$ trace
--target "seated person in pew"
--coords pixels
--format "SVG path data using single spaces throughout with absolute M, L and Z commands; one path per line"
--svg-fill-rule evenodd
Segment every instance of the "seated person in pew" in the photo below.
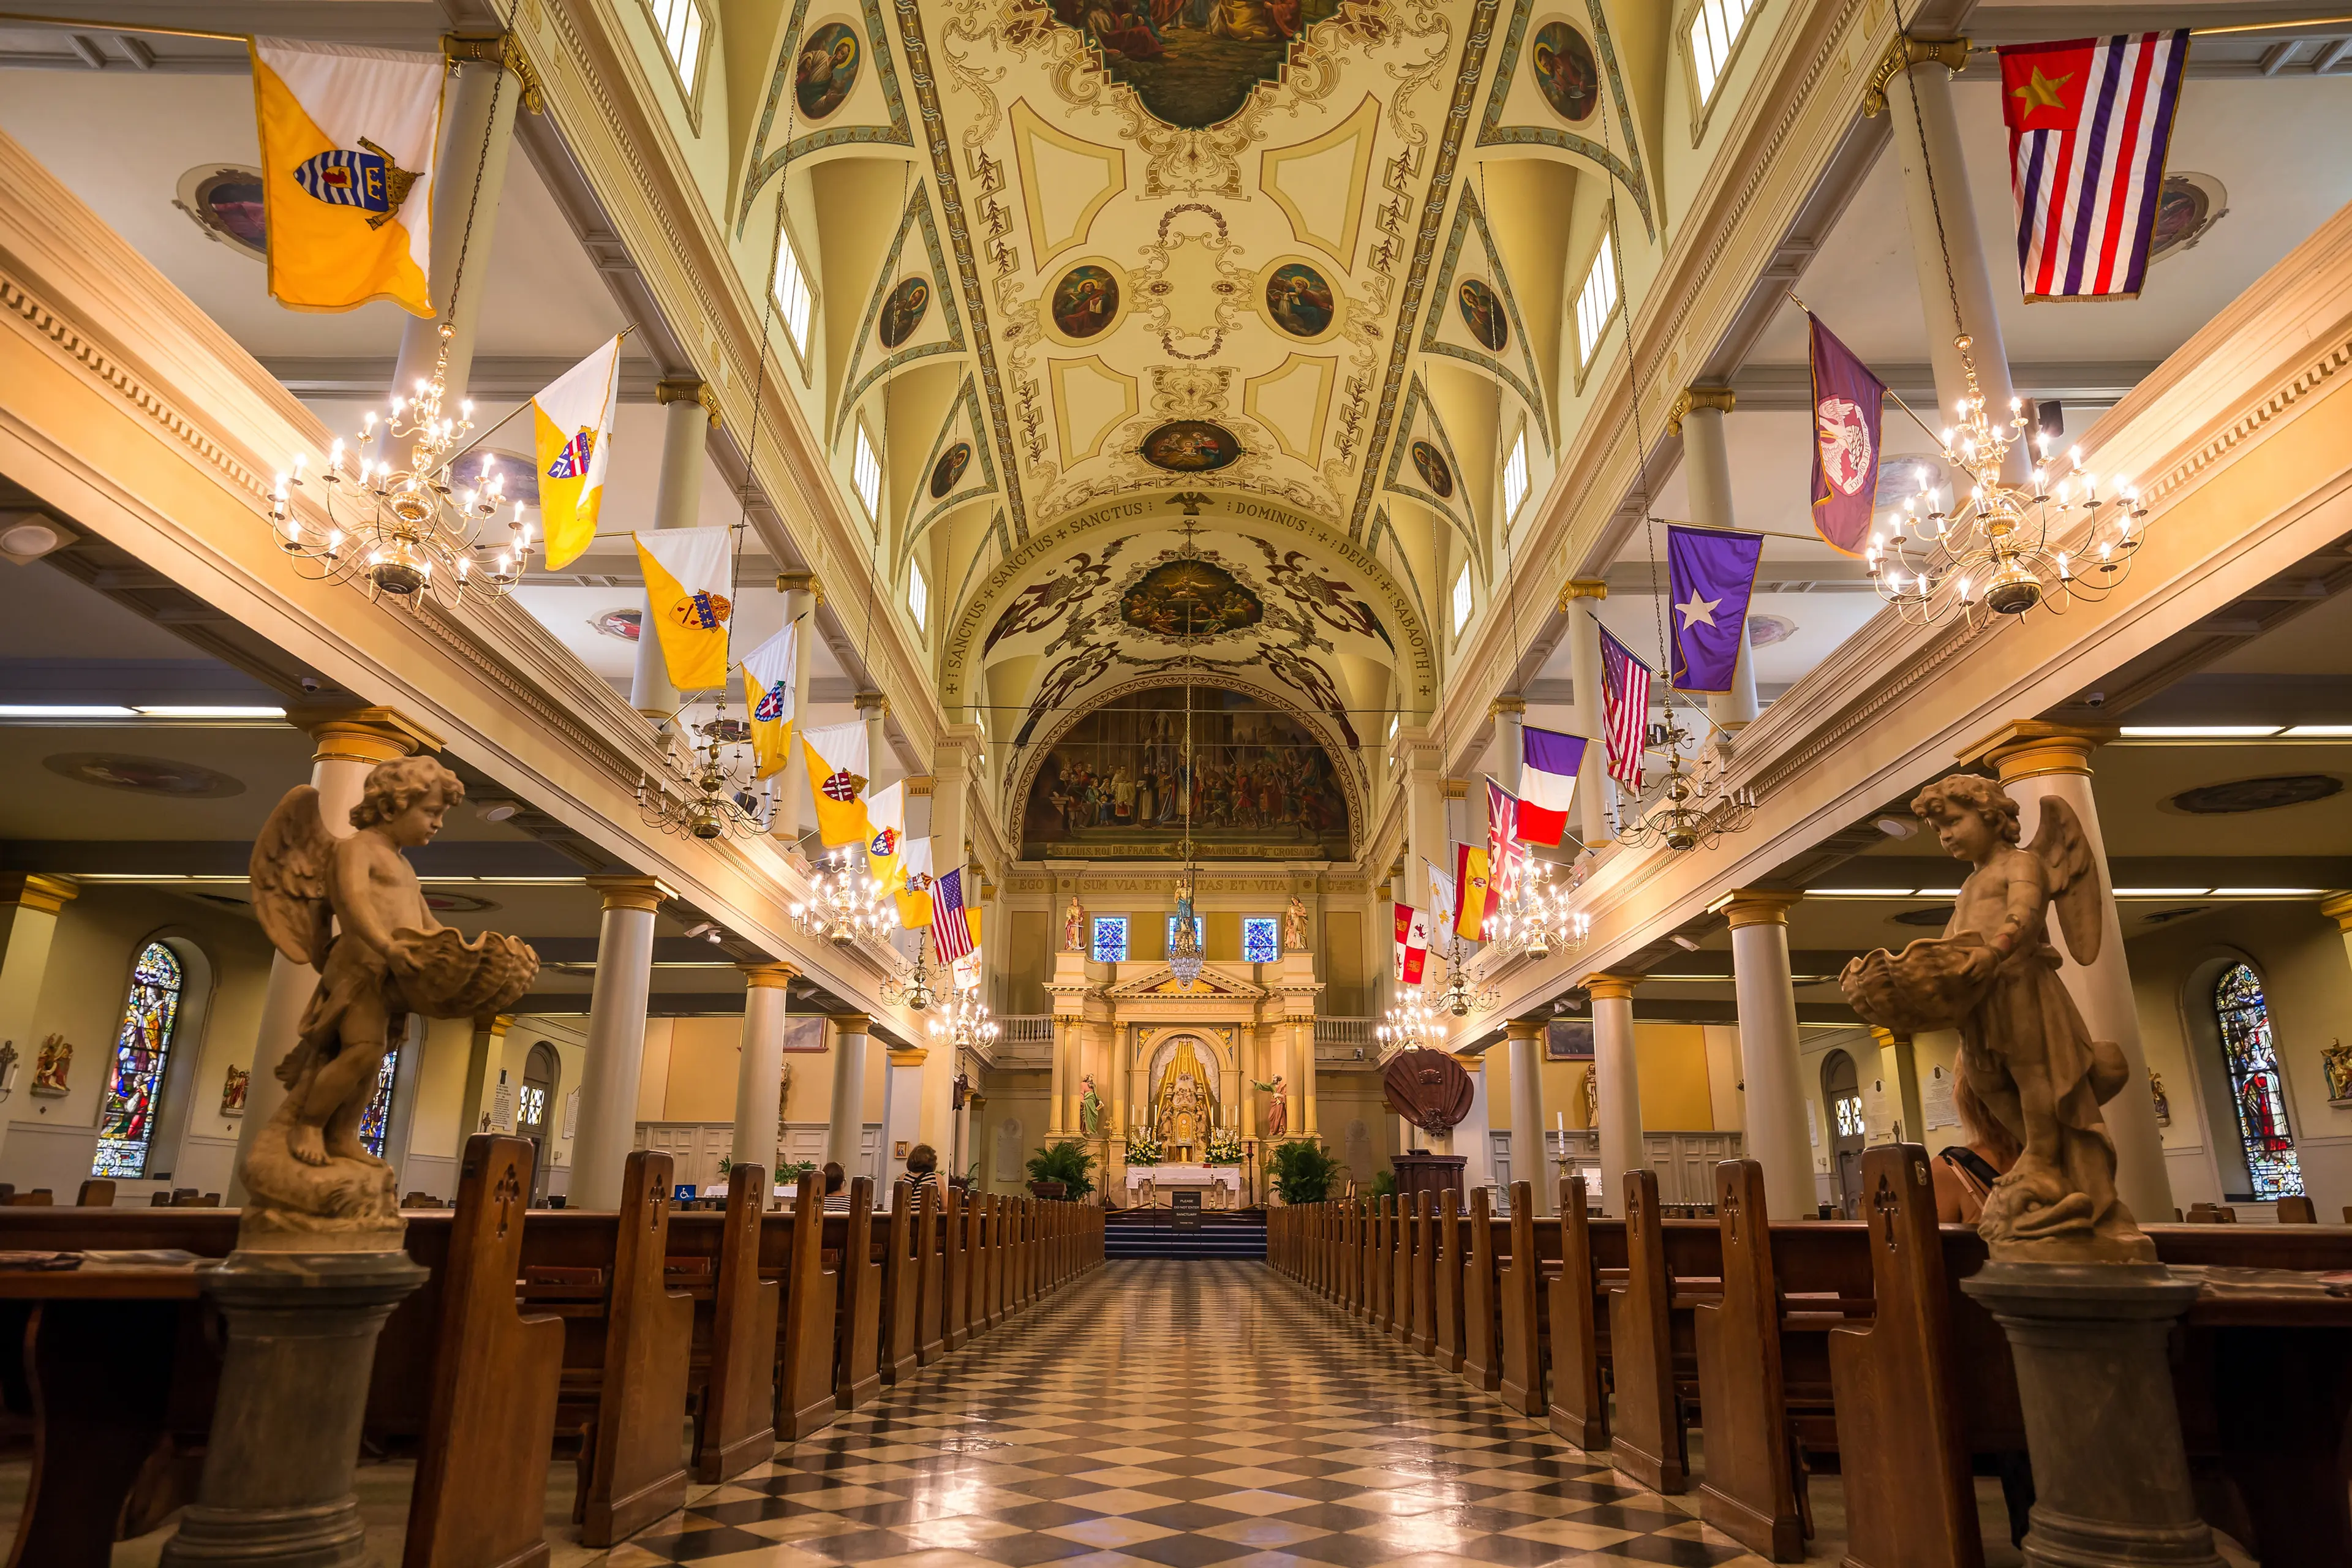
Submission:
M 910 1199 L 918 1204 L 924 1190 L 929 1189 L 936 1193 L 938 1189 L 937 1164 L 939 1157 L 934 1147 L 927 1143 L 918 1143 L 907 1153 L 906 1176 L 910 1187 Z
M 821 1172 L 824 1189 L 824 1212 L 845 1214 L 849 1212 L 851 1201 L 845 1184 L 845 1173 L 838 1163 L 828 1161 L 823 1166 Z
M 1939 1223 L 1976 1225 L 1981 1216 L 1984 1201 L 1995 1182 L 2011 1169 L 2022 1149 L 2015 1135 L 1979 1100 L 1962 1077 L 1955 1085 L 1955 1106 L 1966 1142 L 1947 1147 L 1930 1163 Z

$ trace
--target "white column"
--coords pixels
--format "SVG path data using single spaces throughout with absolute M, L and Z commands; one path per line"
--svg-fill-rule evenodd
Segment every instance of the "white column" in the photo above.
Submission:
M 652 526 L 656 529 L 692 528 L 698 523 L 709 435 L 717 421 L 702 405 L 703 384 L 690 381 L 663 381 L 656 388 L 656 400 L 666 405 L 663 442 Z M 632 706 L 657 723 L 677 712 L 681 696 L 669 680 L 655 617 L 668 609 L 641 596 L 642 616 L 631 692 Z
M 1524 727 L 1526 704 L 1523 698 L 1514 695 L 1504 695 L 1494 700 L 1489 709 L 1496 721 L 1499 770 L 1496 778 L 1505 789 L 1516 796 L 1520 794 L 1524 754 L 1522 732 Z
M 635 876 L 599 877 L 585 879 L 602 894 L 603 909 L 582 1079 L 580 1110 L 567 1204 L 575 1208 L 607 1210 L 618 1208 L 625 1161 L 635 1145 L 640 1083 L 644 1062 L 656 912 L 667 892 L 656 879 Z
M 868 795 L 884 785 L 885 766 L 891 758 L 886 733 L 886 721 L 889 710 L 887 698 L 879 691 L 866 690 L 855 694 L 854 706 L 866 726 L 868 752 Z M 900 769 L 892 768 L 893 773 L 903 773 Z
M 2002 785 L 2019 805 L 2022 822 L 2032 825 L 2043 797 L 2055 795 L 2072 807 L 2088 838 L 2101 884 L 2102 931 L 2097 960 L 2088 966 L 2078 963 L 2054 930 L 2051 938 L 2062 955 L 2061 975 L 2094 1039 L 2113 1041 L 2120 1047 L 2128 1067 L 2128 1082 L 2101 1110 L 2117 1154 L 2116 1185 L 2119 1195 L 2137 1218 L 2151 1224 L 2167 1218 L 2174 1206 L 2154 1106 L 2126 957 L 2090 775 L 2089 754 L 2109 733 L 2027 721 L 2012 724 L 1963 759 L 1994 763 Z
M 1811 1147 L 1806 1123 L 1800 1038 L 1787 936 L 1787 911 L 1800 893 L 1748 888 L 1733 893 L 1725 906 L 1730 923 L 1742 1072 L 1745 1084 L 1745 1140 L 1747 1154 L 1763 1166 L 1769 1211 L 1773 1220 L 1789 1223 L 1816 1215 Z
M 61 909 L 79 895 L 79 889 L 67 878 L 15 873 L 0 875 L 0 1035 L 16 1051 L 16 1089 L 20 1096 L 10 1110 L 26 1105 L 40 1044 L 34 1035 L 36 1013 Z M 7 1110 L 0 1110 L 0 1149 L 4 1149 L 11 1118 Z M 102 1065 L 93 1063 L 86 1071 L 104 1072 Z
M 1071 1108 L 1076 1079 L 1074 1058 L 1077 1022 L 1076 1017 L 1062 1014 L 1052 1018 L 1051 1094 L 1047 1131 L 1049 1138 L 1058 1138 L 1075 1131 L 1076 1119 Z
M 1685 390 L 1680 420 L 1691 521 L 1700 527 L 1729 530 L 1737 527 L 1724 420 L 1736 401 L 1729 388 L 1693 387 Z M 1730 692 L 1708 694 L 1708 714 L 1717 724 L 1734 731 L 1755 720 L 1759 711 L 1750 646 L 1744 616 Z
M 1603 722 L 1602 678 L 1598 621 L 1590 606 L 1607 597 L 1606 581 L 1597 578 L 1572 580 L 1562 592 L 1560 607 L 1567 619 L 1571 676 L 1574 732 L 1590 740 L 1580 768 L 1576 794 L 1579 836 L 1586 847 L 1594 847 L 1611 841 L 1607 810 L 1615 786 L 1607 777 Z
M 807 725 L 816 626 L 815 611 L 824 602 L 822 588 L 813 572 L 780 574 L 775 584 L 782 595 L 785 625 L 795 626 L 794 708 L 795 736 L 785 770 L 777 778 L 777 805 L 771 829 L 772 836 L 789 844 L 798 840 L 814 810 L 803 753 L 798 741 L 798 731 Z
M 1893 140 L 1900 168 L 1922 310 L 1941 416 L 1928 420 L 1937 426 L 1956 422 L 1955 403 L 1969 391 L 1957 339 L 1967 333 L 1980 392 L 1995 424 L 2006 422 L 2013 388 L 1995 304 L 1991 275 L 1969 194 L 1967 169 L 1949 93 L 1951 67 L 1967 57 L 1953 45 L 1897 37 L 1889 54 L 1906 62 L 1885 82 Z M 2019 442 L 2010 452 L 2003 477 L 2011 483 L 2024 483 L 2031 468 L 2029 446 Z
M 1639 1075 L 1632 995 L 1640 975 L 1602 973 L 1586 976 L 1582 984 L 1591 999 L 1595 1028 L 1595 1070 L 1599 1099 L 1597 1122 L 1602 1196 L 1606 1213 L 1622 1218 L 1624 1173 L 1645 1163 L 1639 1098 Z
M 1511 1138 L 1513 1178 L 1528 1182 L 1536 1194 L 1536 1213 L 1549 1214 L 1555 1205 L 1553 1184 L 1556 1173 L 1548 1157 L 1540 1076 L 1545 1023 L 1514 1020 L 1506 1024 L 1511 1097 Z
M 866 1052 L 870 1020 L 864 1013 L 844 1013 L 831 1016 L 835 1036 L 833 1044 L 832 1100 L 826 1142 L 826 1158 L 853 1176 L 863 1173 L 858 1162 L 863 1127 Z
M 1453 1131 L 1453 1152 L 1465 1156 L 1464 1173 L 1465 1192 L 1495 1183 L 1490 1131 L 1489 1078 L 1484 1071 L 1485 1057 L 1456 1057 L 1470 1076 L 1474 1092 L 1471 1109 L 1463 1121 Z
M 311 785 L 318 790 L 320 813 L 329 834 L 340 839 L 353 834 L 349 813 L 360 802 L 366 777 L 380 763 L 441 748 L 440 738 L 390 709 L 369 708 L 325 717 L 313 716 L 307 725 L 315 743 Z M 294 963 L 280 952 L 272 955 L 230 1186 L 224 1202 L 240 1206 L 246 1194 L 240 1173 L 252 1143 L 285 1099 L 286 1091 L 275 1070 L 297 1041 L 300 1020 L 318 982 L 312 967 Z
M 934 746 L 929 780 L 929 834 L 935 876 L 965 865 L 968 802 L 973 770 L 982 752 L 982 730 L 977 723 L 951 723 Z M 931 1052 L 924 1063 L 919 1136 L 936 1146 L 947 1136 L 952 1111 L 953 1052 Z M 983 953 L 1003 951 L 1008 934 L 991 921 L 983 921 L 981 936 Z M 977 904 L 979 889 L 967 873 L 967 900 Z
M 1427 911 L 1431 889 L 1425 861 L 1450 874 L 1443 782 L 1437 746 L 1424 729 L 1401 727 L 1391 751 L 1392 765 L 1399 771 L 1405 797 L 1407 844 L 1403 901 Z M 1433 931 L 1433 946 L 1438 933 Z
M 779 1111 L 782 1069 L 782 1048 L 790 982 L 799 972 L 786 963 L 743 965 L 747 984 L 730 1159 L 737 1163 L 758 1163 L 772 1177 L 779 1156 Z
M 524 93 L 521 82 L 502 65 L 503 39 L 474 44 L 452 43 L 451 54 L 488 54 L 488 58 L 458 58 L 444 90 L 433 198 L 430 292 L 438 318 L 407 318 L 404 325 L 392 390 L 396 395 L 412 396 L 417 381 L 429 378 L 442 345 L 442 328 L 449 326 L 445 410 L 454 412 L 468 384 L 481 295 L 488 278 L 516 110 Z M 463 277 L 457 276 L 461 250 L 464 258 Z
M 881 1139 L 883 1175 L 881 1185 L 887 1193 L 895 1191 L 894 1183 L 907 1173 L 906 1151 L 924 1141 L 919 1135 L 920 1096 L 925 1065 L 930 1053 L 923 1047 L 892 1048 L 887 1053 Z

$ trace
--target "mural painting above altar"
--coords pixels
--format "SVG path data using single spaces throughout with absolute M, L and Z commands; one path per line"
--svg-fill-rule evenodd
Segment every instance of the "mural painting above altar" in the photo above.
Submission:
M 1168 858 L 1176 857 L 1190 794 L 1192 837 L 1202 858 L 1282 857 L 1343 860 L 1349 855 L 1350 826 L 1346 795 L 1323 744 L 1297 721 L 1239 693 L 1192 689 L 1192 768 L 1185 769 L 1185 688 L 1171 687 L 1129 693 L 1082 716 L 1055 741 L 1030 786 L 1023 820 L 1023 858 Z

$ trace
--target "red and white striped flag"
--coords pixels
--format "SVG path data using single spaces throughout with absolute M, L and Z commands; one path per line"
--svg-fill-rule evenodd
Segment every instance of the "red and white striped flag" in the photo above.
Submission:
M 1396 977 L 1402 984 L 1419 986 L 1423 983 L 1429 949 L 1430 927 L 1428 919 L 1420 910 L 1402 902 L 1394 904 L 1396 969 Z
M 1599 629 L 1603 677 L 1604 731 L 1609 774 L 1637 795 L 1642 786 L 1644 746 L 1654 671 L 1604 628 Z
M 934 952 L 940 962 L 951 964 L 973 951 L 973 942 L 962 896 L 961 879 L 962 867 L 938 876 L 933 885 L 931 930 Z
M 2027 301 L 2135 299 L 2142 287 L 2190 34 L 2186 29 L 2008 47 L 2000 49 L 2004 120 L 2009 129 L 2022 293 Z

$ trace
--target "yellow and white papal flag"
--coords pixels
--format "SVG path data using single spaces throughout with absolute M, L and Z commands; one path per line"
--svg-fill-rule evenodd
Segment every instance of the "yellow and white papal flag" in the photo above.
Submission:
M 671 684 L 681 691 L 704 690 L 726 685 L 729 621 L 731 616 L 731 529 L 721 527 L 652 530 L 634 534 L 646 580 L 647 601 Z
M 871 835 L 864 792 L 868 782 L 867 730 L 863 720 L 803 730 L 808 778 L 816 811 L 822 844 L 829 848 L 866 843 Z
M 439 56 L 276 37 L 254 37 L 250 46 L 263 176 L 269 293 L 285 307 L 304 311 L 343 312 L 383 298 L 422 318 L 436 314 L 430 290 L 432 188 L 445 62 Z
M 617 365 L 621 339 L 617 335 L 532 398 L 538 492 L 542 517 L 548 570 L 561 570 L 580 556 L 593 541 L 609 460 L 609 443 L 617 412 Z
M 881 890 L 895 893 L 904 875 L 905 820 L 905 787 L 903 781 L 870 794 L 866 805 L 868 823 L 867 857 L 869 874 Z
M 795 716 L 796 624 L 790 624 L 745 656 L 742 668 L 745 697 L 755 758 L 755 779 L 764 779 L 782 771 L 789 763 Z
M 903 880 L 894 894 L 902 930 L 925 930 L 930 926 L 933 915 L 932 889 L 933 884 L 931 844 L 928 837 L 905 843 L 899 858 Z

